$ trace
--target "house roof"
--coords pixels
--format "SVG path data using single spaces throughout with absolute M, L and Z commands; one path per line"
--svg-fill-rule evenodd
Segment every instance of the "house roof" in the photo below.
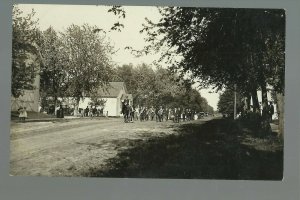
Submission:
M 109 82 L 109 84 L 106 88 L 102 89 L 104 88 L 99 88 L 98 93 L 99 96 L 104 97 L 112 98 L 115 97 L 119 97 L 117 96 L 121 93 L 120 92 L 123 88 L 125 89 L 125 93 L 127 93 L 127 90 L 124 82 Z

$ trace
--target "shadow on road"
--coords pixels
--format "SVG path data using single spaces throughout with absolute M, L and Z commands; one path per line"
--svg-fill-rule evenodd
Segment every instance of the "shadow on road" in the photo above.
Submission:
M 98 169 L 92 169 L 84 176 L 101 177 L 116 177 L 139 178 L 169 178 L 192 179 L 231 179 L 235 180 L 239 179 L 258 180 L 282 180 L 283 176 L 283 147 L 281 142 L 272 138 L 263 139 L 255 138 L 244 132 L 234 122 L 221 119 L 215 119 L 204 124 L 194 123 L 180 125 L 175 135 L 166 135 L 162 137 L 151 137 L 146 139 L 114 141 L 119 151 L 117 156 L 108 160 L 106 164 Z M 122 149 L 121 146 L 130 146 L 126 149 Z

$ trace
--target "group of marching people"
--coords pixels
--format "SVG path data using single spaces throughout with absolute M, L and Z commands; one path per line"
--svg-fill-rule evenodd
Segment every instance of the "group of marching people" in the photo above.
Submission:
M 171 120 L 174 122 L 179 123 L 181 119 L 183 121 L 187 121 L 194 120 L 194 118 L 195 112 L 188 108 L 187 109 L 177 108 L 163 108 L 163 106 L 156 107 L 156 108 L 153 106 L 149 107 L 143 106 L 138 106 L 136 107 L 132 106 L 129 118 L 130 121 L 152 121 L 161 122 Z
M 155 109 L 153 106 L 148 109 L 147 107 L 142 107 L 135 110 L 135 115 L 134 115 L 136 120 L 144 121 L 148 121 L 149 120 L 153 121 L 154 119 L 159 122 L 171 120 L 174 122 L 180 122 L 180 120 L 185 121 L 189 121 L 193 119 L 194 113 L 191 109 L 170 108 L 164 108 L 161 106 Z

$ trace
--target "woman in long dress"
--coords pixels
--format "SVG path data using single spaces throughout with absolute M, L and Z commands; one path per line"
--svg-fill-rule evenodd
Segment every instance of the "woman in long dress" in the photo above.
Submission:
M 27 114 L 26 107 L 21 107 L 19 110 L 19 118 L 21 122 L 25 122 L 26 117 L 27 119 Z

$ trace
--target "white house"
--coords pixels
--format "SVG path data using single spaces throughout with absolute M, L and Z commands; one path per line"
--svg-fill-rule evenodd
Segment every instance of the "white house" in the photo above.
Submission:
M 128 94 L 125 83 L 123 82 L 109 82 L 109 84 L 108 88 L 104 89 L 103 88 L 99 88 L 98 92 L 97 96 L 98 94 L 99 99 L 104 99 L 102 100 L 106 101 L 103 111 L 104 115 L 113 116 L 121 116 L 121 101 L 127 97 L 130 101 L 131 105 L 132 103 L 132 94 Z M 88 105 L 89 108 L 90 106 L 91 99 L 89 97 L 85 97 L 84 99 L 79 102 L 79 108 L 85 109 Z

